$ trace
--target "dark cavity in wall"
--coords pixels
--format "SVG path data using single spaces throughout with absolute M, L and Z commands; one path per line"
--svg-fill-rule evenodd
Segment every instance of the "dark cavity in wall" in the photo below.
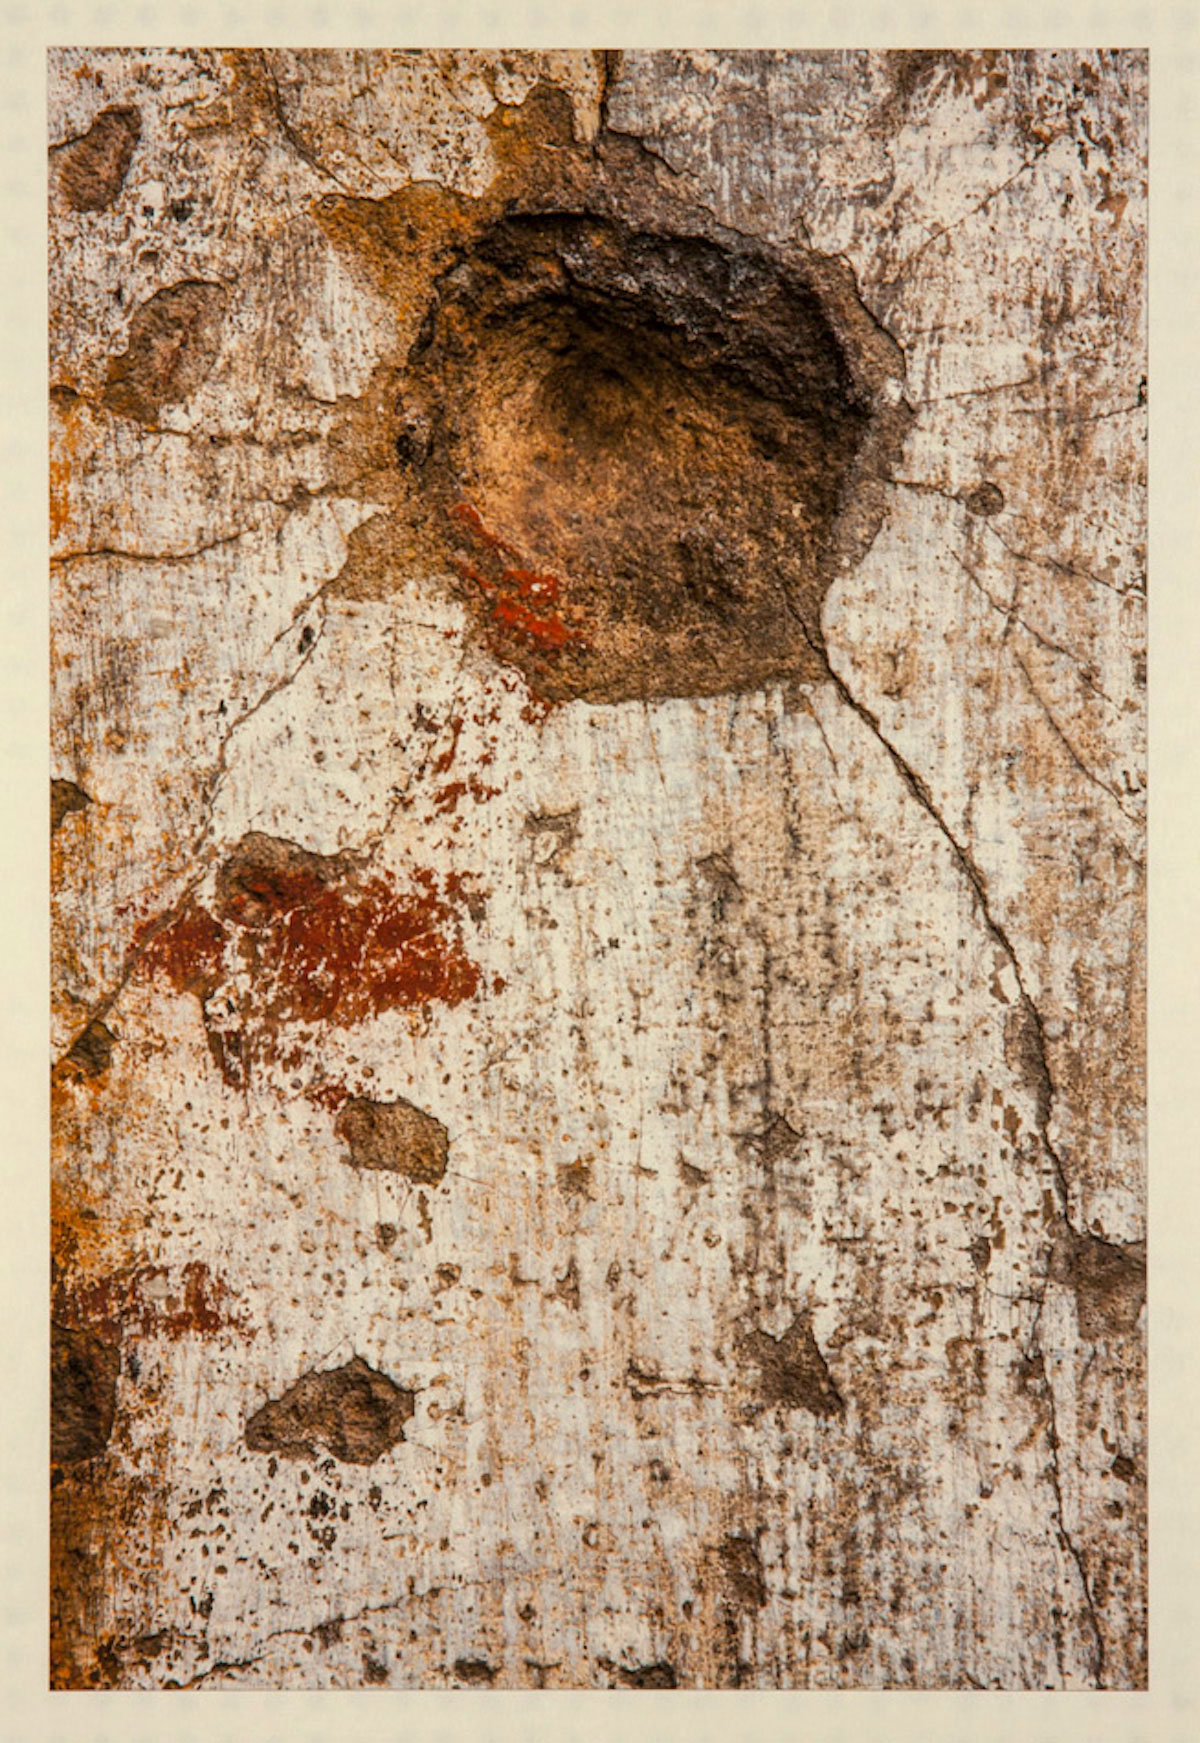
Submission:
M 400 377 L 393 442 L 410 515 L 440 556 L 499 659 L 518 666 L 542 699 L 602 702 L 750 689 L 798 675 L 822 676 L 820 605 L 834 575 L 865 552 L 882 518 L 885 486 L 911 415 L 902 399 L 902 355 L 863 307 L 846 264 L 730 231 L 656 184 L 641 157 L 612 142 L 565 189 L 512 199 L 456 249 L 454 264 L 433 279 L 424 318 Z

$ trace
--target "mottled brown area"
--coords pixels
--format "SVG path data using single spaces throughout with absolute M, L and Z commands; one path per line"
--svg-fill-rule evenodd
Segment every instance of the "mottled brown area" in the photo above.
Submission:
M 1064 1228 L 1056 1240 L 1051 1257 L 1051 1279 L 1071 1289 L 1076 1297 L 1080 1336 L 1092 1343 L 1130 1335 L 1134 1330 L 1146 1298 L 1146 1260 L 1144 1243 L 1117 1245 L 1090 1234 Z
M 1023 996 L 1005 1018 L 1004 1049 L 1006 1063 L 1036 1098 L 1038 1127 L 1044 1129 L 1054 1099 L 1046 1061 L 1044 1042 L 1037 1012 L 1027 997 Z
M 777 1338 L 755 1328 L 743 1338 L 743 1351 L 758 1370 L 757 1394 L 763 1405 L 788 1409 L 804 1409 L 818 1416 L 829 1417 L 843 1414 L 845 1406 L 806 1317 L 797 1314 L 788 1329 Z
M 767 1594 L 758 1542 L 752 1537 L 730 1534 L 716 1548 L 716 1563 L 719 1568 L 722 1596 L 735 1611 L 759 1609 L 766 1604 Z
M 221 920 L 259 931 L 289 913 L 312 905 L 329 889 L 352 873 L 353 865 L 347 856 L 323 856 L 303 849 L 294 843 L 253 831 L 242 838 L 219 868 L 215 879 L 216 911 Z
M 989 517 L 1001 511 L 1005 505 L 1005 498 L 1001 489 L 992 482 L 982 482 L 963 496 L 963 504 L 971 514 L 982 517 Z
M 59 147 L 59 186 L 68 203 L 79 212 L 104 209 L 115 200 L 123 185 L 141 134 L 141 116 L 135 107 L 117 107 L 101 111 L 86 134 Z
M 449 1138 L 444 1124 L 403 1099 L 382 1103 L 363 1098 L 354 1098 L 345 1105 L 335 1124 L 335 1133 L 348 1145 L 350 1164 L 356 1168 L 389 1170 L 424 1184 L 437 1184 L 446 1172 Z
M 59 779 L 51 779 L 51 835 L 56 834 L 66 817 L 72 812 L 83 811 L 92 803 L 90 796 L 78 785 L 71 781 Z
M 453 1674 L 456 1679 L 471 1686 L 493 1686 L 497 1675 L 497 1669 L 485 1660 L 476 1658 L 464 1658 L 456 1659 L 453 1666 Z
M 110 1065 L 116 1038 L 101 1020 L 93 1019 L 76 1039 L 66 1057 L 68 1063 L 85 1076 L 94 1078 L 103 1074 Z
M 120 1345 L 89 1329 L 54 1323 L 51 1330 L 51 1457 L 56 1463 L 65 1464 L 96 1457 L 105 1449 L 112 1430 L 116 1407 L 116 1389 L 120 1366 Z
M 127 349 L 110 363 L 103 401 L 115 413 L 154 426 L 162 407 L 186 400 L 203 381 L 215 361 L 226 294 L 222 285 L 189 280 L 158 292 L 136 310 L 130 325 Z
M 526 818 L 524 828 L 526 835 L 531 838 L 534 862 L 541 866 L 561 864 L 566 853 L 574 843 L 579 833 L 579 806 L 560 813 L 532 815 Z
M 779 1162 L 796 1155 L 801 1143 L 801 1134 L 795 1130 L 783 1114 L 774 1114 L 769 1119 L 763 1129 L 749 1141 L 749 1146 L 767 1168 L 772 1168 Z
M 248 1419 L 245 1431 L 246 1446 L 253 1452 L 272 1453 L 289 1458 L 315 1458 L 318 1446 L 343 1463 L 370 1464 L 404 1438 L 404 1425 L 414 1414 L 415 1394 L 396 1385 L 388 1376 L 371 1368 L 362 1358 L 356 1357 L 340 1369 L 305 1374 L 278 1399 L 267 1403 Z

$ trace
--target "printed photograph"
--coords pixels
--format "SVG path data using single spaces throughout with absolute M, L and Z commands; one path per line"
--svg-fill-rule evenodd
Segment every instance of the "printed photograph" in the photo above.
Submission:
M 48 55 L 52 999 L 50 1688 L 66 1690 L 1133 1690 L 1147 1687 L 1145 866 L 1148 55 L 1142 50 L 377 50 L 57 48 Z

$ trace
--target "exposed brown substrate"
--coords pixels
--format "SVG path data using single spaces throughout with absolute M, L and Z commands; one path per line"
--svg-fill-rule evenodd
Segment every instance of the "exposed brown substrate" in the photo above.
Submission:
M 343 1462 L 364 1464 L 373 1462 L 404 1437 L 404 1425 L 414 1414 L 415 1396 L 356 1356 L 340 1369 L 305 1374 L 278 1399 L 266 1403 L 246 1421 L 245 1445 L 253 1452 L 273 1453 L 290 1458 L 315 1458 L 318 1446 Z

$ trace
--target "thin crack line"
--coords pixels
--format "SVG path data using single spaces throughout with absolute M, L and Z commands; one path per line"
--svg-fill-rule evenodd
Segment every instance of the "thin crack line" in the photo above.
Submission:
M 984 877 L 970 853 L 957 839 L 940 814 L 929 787 L 887 737 L 875 713 L 855 696 L 832 664 L 822 635 L 815 639 L 804 618 L 789 600 L 787 606 L 843 702 L 865 723 L 887 753 L 902 780 L 944 837 L 973 893 L 985 925 L 1009 961 L 1018 985 L 1022 1011 L 1033 1029 L 1036 1045 L 1036 1066 L 1038 1078 L 1037 1117 L 1039 1138 L 1052 1162 L 1064 1223 L 1077 1234 L 1071 1215 L 1070 1191 L 1063 1161 L 1050 1136 L 1049 1124 L 1056 1092 L 1050 1070 L 1043 1022 L 1026 984 L 1016 951 L 1004 927 L 991 910 Z
M 986 396 L 1027 386 L 1042 385 L 1045 379 L 1044 371 L 1017 380 L 994 383 L 943 394 L 929 396 L 912 402 L 914 410 L 947 402 Z M 1025 410 L 1038 410 L 1042 408 L 1018 408 Z
M 1045 1034 L 1041 1016 L 1027 990 L 1016 953 L 1002 924 L 993 916 L 987 898 L 985 881 L 969 852 L 957 840 L 941 816 L 925 782 L 887 738 L 872 711 L 855 697 L 832 665 L 823 642 L 815 641 L 804 620 L 788 601 L 807 641 L 823 664 L 840 697 L 869 728 L 889 755 L 901 778 L 946 839 L 977 900 L 984 922 L 1007 956 L 1017 981 L 1023 1010 L 1034 1031 L 1037 1074 L 1040 1080 L 1037 1101 L 1037 1125 L 1043 1148 L 1053 1164 L 1063 1221 L 1070 1232 L 1079 1234 L 1071 1218 L 1070 1189 L 1061 1156 L 1048 1133 L 1055 1091 L 1049 1068 Z M 1081 1553 L 1067 1530 L 1059 1470 L 1060 1446 L 1052 1387 L 1040 1343 L 1040 1322 L 1050 1273 L 1047 1266 L 1030 1335 L 1030 1349 L 1037 1347 L 1048 1400 L 1051 1460 L 1050 1468 L 1056 1513 L 1055 1525 L 1064 1548 L 1076 1567 L 1095 1643 L 1094 1672 L 1097 1688 L 1104 1688 L 1105 1648 L 1093 1594 Z
M 294 667 L 271 684 L 262 695 L 231 721 L 219 746 L 216 761 L 205 792 L 202 804 L 205 820 L 191 850 L 193 856 L 203 851 L 207 834 L 211 828 L 213 811 L 218 790 L 228 770 L 227 755 L 234 736 L 246 722 L 259 712 L 276 696 L 295 681 L 321 641 L 324 625 L 324 618 L 321 629 L 316 631 Z
M 1053 1385 L 1042 1356 L 1042 1374 L 1048 1408 L 1048 1427 L 1051 1458 L 1049 1466 L 1051 1485 L 1054 1493 L 1057 1527 L 1063 1546 L 1076 1568 L 1095 1642 L 1094 1677 L 1097 1689 L 1105 1689 L 1106 1658 L 1104 1638 L 1099 1622 L 1093 1593 L 1081 1552 L 1067 1529 L 1061 1482 L 1060 1460 L 1061 1444 L 1058 1433 L 1056 1406 Z
M 52 554 L 49 559 L 51 567 L 92 560 L 110 559 L 123 561 L 166 564 L 190 560 L 212 551 L 237 542 L 253 533 L 263 530 L 260 522 L 188 549 L 173 551 L 149 552 L 104 546 Z
M 1048 568 L 1056 572 L 1089 581 L 1124 598 L 1141 595 L 1141 589 L 1121 587 L 1088 570 L 1078 568 L 1051 556 L 1022 552 L 1007 542 L 991 523 L 985 523 L 985 529 L 1015 560 L 1035 566 Z
M 1049 150 L 1064 135 L 1056 134 L 1042 145 L 1029 159 L 1025 161 L 1002 183 L 990 191 L 976 204 L 951 223 L 937 230 L 901 261 L 890 278 L 882 282 L 877 289 L 880 295 L 892 290 L 907 273 L 915 261 L 929 248 L 975 216 L 1023 175 L 1036 166 Z
M 1012 657 L 1024 676 L 1029 689 L 1051 727 L 1074 765 L 1089 782 L 1108 795 L 1121 813 L 1131 825 L 1137 826 L 1138 821 L 1124 806 L 1117 791 L 1085 764 L 1038 690 L 1024 661 L 1014 648 Z

